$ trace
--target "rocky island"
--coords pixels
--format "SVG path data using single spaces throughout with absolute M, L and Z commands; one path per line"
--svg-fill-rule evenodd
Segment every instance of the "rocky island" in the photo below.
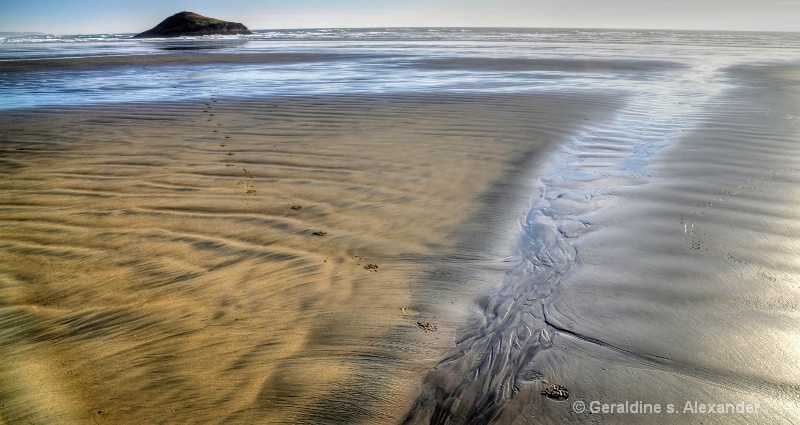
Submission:
M 137 34 L 132 38 L 155 38 L 188 36 L 221 35 L 251 34 L 251 31 L 241 23 L 229 22 L 216 19 L 204 16 L 191 12 L 184 11 L 169 17 L 150 30 Z

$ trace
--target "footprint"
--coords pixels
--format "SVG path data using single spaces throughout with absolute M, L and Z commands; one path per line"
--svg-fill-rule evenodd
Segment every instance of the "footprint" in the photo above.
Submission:
M 236 185 L 239 186 L 244 186 L 245 190 L 247 194 L 254 194 L 256 193 L 256 189 L 251 185 L 245 182 L 241 181 L 236 181 Z
M 423 330 L 427 333 L 431 332 L 435 332 L 437 329 L 436 325 L 430 322 L 424 321 L 418 321 L 417 323 L 416 321 L 416 326 Z

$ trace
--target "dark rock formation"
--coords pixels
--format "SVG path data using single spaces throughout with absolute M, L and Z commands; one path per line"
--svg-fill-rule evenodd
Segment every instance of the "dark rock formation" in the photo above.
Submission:
M 222 21 L 204 16 L 191 12 L 184 11 L 169 17 L 153 28 L 149 30 L 136 35 L 132 38 L 153 38 L 172 37 L 191 36 L 218 35 L 251 34 L 247 27 L 240 23 Z

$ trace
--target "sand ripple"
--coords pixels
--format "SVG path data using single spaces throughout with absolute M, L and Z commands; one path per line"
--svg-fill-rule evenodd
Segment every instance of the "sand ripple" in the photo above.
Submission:
M 7 421 L 127 423 L 255 423 L 396 422 L 402 418 L 425 370 L 436 362 L 471 309 L 471 299 L 505 270 L 502 260 L 518 230 L 513 224 L 527 207 L 531 172 L 540 155 L 608 104 L 601 98 L 565 94 L 548 96 L 331 97 L 225 102 L 212 97 L 192 103 L 168 103 L 7 112 L 0 116 L 3 179 L 0 185 L 0 351 L 4 364 L 0 379 L 1 416 Z M 416 323 L 433 323 L 437 331 L 425 333 Z

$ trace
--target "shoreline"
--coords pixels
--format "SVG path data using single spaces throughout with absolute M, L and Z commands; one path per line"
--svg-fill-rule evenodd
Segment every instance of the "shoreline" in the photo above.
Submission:
M 345 59 L 363 56 L 354 54 L 312 53 L 205 53 L 201 54 L 177 53 L 172 50 L 166 49 L 164 54 L 145 54 L 50 58 L 12 59 L 0 60 L 0 72 L 26 72 L 42 70 L 48 71 L 62 70 L 125 67 L 138 67 L 150 65 L 181 66 L 211 64 L 226 65 L 249 64 L 270 64 L 293 63 L 320 62 Z
M 2 395 L 8 421 L 72 417 L 125 424 L 131 417 L 169 423 L 192 419 L 214 423 L 282 420 L 401 421 L 426 372 L 451 345 L 474 306 L 474 295 L 501 280 L 516 223 L 529 208 L 535 181 L 518 181 L 536 173 L 530 167 L 578 129 L 612 113 L 609 99 L 574 93 L 541 95 L 475 95 L 327 96 L 230 101 L 213 98 L 182 102 L 0 112 L 0 145 L 6 157 L 0 166 L 12 177 L 3 182 L 0 255 L 8 267 L 1 273 L 8 283 L 3 289 L 4 356 L 21 369 L 37 370 L 58 364 L 59 374 L 40 373 L 39 380 L 83 399 L 63 413 L 44 396 L 24 397 L 28 382 L 11 382 Z M 424 332 L 415 322 L 435 324 L 436 332 Z M 45 355 L 37 360 L 22 353 Z M 376 263 L 377 272 L 364 268 Z

